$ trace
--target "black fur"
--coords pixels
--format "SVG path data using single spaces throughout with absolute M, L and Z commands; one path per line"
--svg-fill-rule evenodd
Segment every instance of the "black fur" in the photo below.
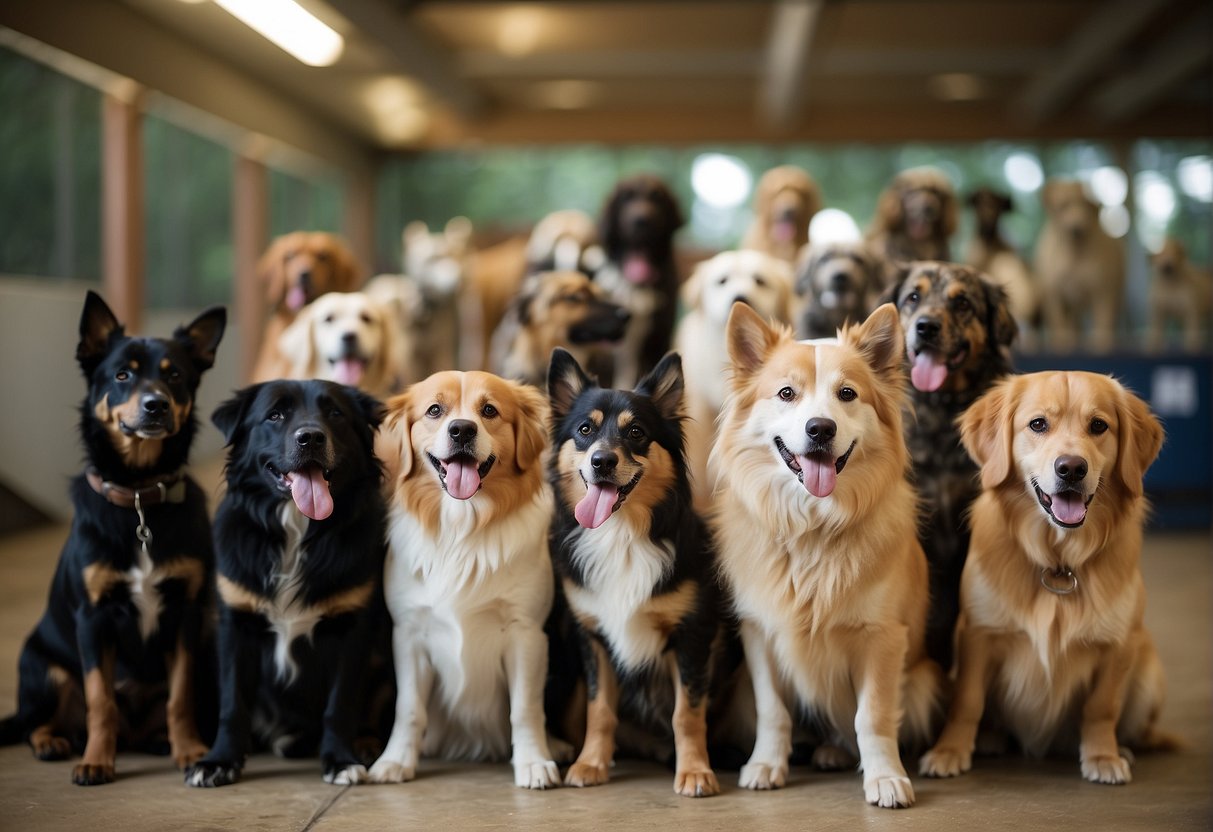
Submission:
M 220 721 L 214 748 L 185 777 L 190 786 L 221 786 L 238 779 L 255 732 L 286 756 L 314 754 L 317 742 L 326 780 L 357 762 L 352 747 L 362 680 L 372 642 L 373 613 L 382 590 L 386 511 L 380 491 L 382 469 L 373 455 L 373 435 L 384 414 L 379 402 L 359 391 L 326 381 L 273 381 L 245 388 L 218 408 L 212 418 L 228 440 L 227 491 L 215 518 L 215 545 L 219 585 Z M 301 542 L 296 580 L 282 581 L 283 549 L 288 538 L 283 518 L 302 519 L 280 474 L 323 470 L 334 504 L 329 517 L 308 520 Z M 273 656 L 276 642 L 271 618 L 248 599 L 281 599 L 293 593 L 302 607 L 321 607 L 344 595 L 356 600 L 321 618 L 308 638 L 296 637 L 287 647 L 298 674 L 282 678 Z
M 144 499 L 162 483 L 171 484 L 172 500 L 142 507 L 151 536 L 146 546 L 152 571 L 173 565 L 179 566 L 155 584 L 162 600 L 155 626 L 144 639 L 137 600 L 145 592 L 126 575 L 139 565 L 138 516 L 134 508 L 117 505 L 95 490 L 84 472 L 73 478 L 70 488 L 74 517 L 50 589 L 46 611 L 25 644 L 19 660 L 18 713 L 0 724 L 0 737 L 6 743 L 31 740 L 31 732 L 41 734 L 33 752 L 42 759 L 60 759 L 85 747 L 86 729 L 81 690 L 85 676 L 100 669 L 112 697 L 115 681 L 123 687 L 117 714 L 123 728 L 117 739 L 126 745 L 165 752 L 167 737 L 164 712 L 167 678 L 166 657 L 181 645 L 187 656 L 209 668 L 202 646 L 205 611 L 209 605 L 213 557 L 205 493 L 183 472 L 197 425 L 192 403 L 202 375 L 212 364 L 227 321 L 224 308 L 211 308 L 168 338 L 129 337 L 103 299 L 89 291 L 82 311 L 76 355 L 89 389 L 78 411 L 87 467 L 96 481 L 139 490 Z M 92 753 L 73 772 L 73 781 L 83 786 L 111 781 L 114 776 L 112 755 Z M 115 416 L 120 408 L 128 417 L 120 422 Z

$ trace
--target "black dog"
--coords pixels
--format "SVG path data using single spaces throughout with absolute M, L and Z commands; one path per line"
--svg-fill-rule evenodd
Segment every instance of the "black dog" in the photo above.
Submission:
M 672 734 L 675 751 L 675 791 L 686 796 L 710 796 L 720 790 L 708 758 L 708 706 L 731 670 L 724 657 L 730 630 L 714 568 L 714 553 L 706 526 L 693 510 L 683 449 L 682 420 L 683 375 L 677 353 L 665 357 L 633 392 L 598 388 L 567 351 L 553 351 L 548 380 L 553 422 L 553 449 L 549 470 L 558 508 L 551 530 L 550 549 L 579 646 L 588 699 L 585 739 L 580 755 L 566 775 L 566 784 L 584 786 L 606 783 L 615 745 L 615 730 L 620 712 L 642 729 L 668 742 Z
M 214 518 L 219 603 L 220 709 L 218 734 L 211 752 L 188 771 L 185 782 L 194 786 L 221 786 L 237 781 L 252 743 L 253 726 L 286 757 L 314 753 L 317 738 L 326 782 L 354 783 L 366 774 L 351 749 L 361 683 L 371 645 L 372 611 L 381 592 L 386 511 L 380 492 L 382 469 L 373 454 L 373 433 L 383 417 L 380 402 L 354 389 L 323 381 L 272 381 L 243 389 L 217 409 L 212 418 L 228 440 L 227 492 Z
M 129 336 L 101 297 L 89 291 L 80 321 L 77 359 L 89 386 L 80 409 L 80 426 L 88 467 L 70 483 L 74 518 L 51 587 L 47 608 L 20 656 L 18 713 L 0 724 L 0 742 L 28 741 L 39 760 L 61 760 L 83 745 L 83 759 L 71 772 L 75 784 L 94 785 L 113 781 L 118 743 L 159 750 L 166 729 L 170 753 L 182 769 L 207 752 L 198 732 L 194 704 L 194 669 L 214 565 L 205 494 L 184 471 L 195 430 L 194 398 L 202 373 L 211 367 L 227 321 L 223 307 L 211 308 L 167 339 Z M 161 701 L 167 681 L 167 706 Z

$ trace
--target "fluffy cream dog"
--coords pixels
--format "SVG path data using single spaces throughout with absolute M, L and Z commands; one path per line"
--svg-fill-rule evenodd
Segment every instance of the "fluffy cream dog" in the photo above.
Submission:
M 1188 259 L 1185 248 L 1179 240 L 1172 237 L 1166 239 L 1160 251 L 1151 257 L 1151 280 L 1149 292 L 1149 318 L 1147 332 L 1147 347 L 1153 351 L 1161 350 L 1168 341 L 1166 330 L 1171 323 L 1177 325 L 1178 344 L 1187 352 L 1198 352 L 1205 348 L 1210 327 L 1210 309 L 1213 298 L 1213 278 L 1208 271 L 1200 269 Z
M 916 537 L 916 500 L 907 476 L 909 458 L 901 429 L 905 404 L 904 341 L 896 309 L 889 303 L 874 311 L 864 324 L 847 328 L 836 341 L 796 342 L 787 328 L 773 327 L 748 307 L 735 305 L 727 329 L 733 381 L 711 462 L 718 481 L 718 508 L 714 517 L 722 573 L 734 599 L 757 706 L 757 741 L 739 779 L 743 788 L 770 789 L 785 785 L 794 713 L 806 708 L 821 717 L 832 735 L 813 755 L 819 767 L 844 768 L 858 754 L 867 802 L 884 807 L 909 806 L 915 794 L 899 756 L 899 738 L 925 743 L 936 710 L 942 674 L 924 652 L 928 595 L 926 559 Z

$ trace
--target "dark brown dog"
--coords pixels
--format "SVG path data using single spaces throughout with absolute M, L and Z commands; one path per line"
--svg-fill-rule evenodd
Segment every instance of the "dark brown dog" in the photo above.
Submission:
M 956 230 L 958 217 L 957 199 L 951 183 L 942 171 L 927 166 L 901 171 L 879 196 L 875 218 L 867 235 L 878 252 L 888 260 L 950 260 L 949 239 Z

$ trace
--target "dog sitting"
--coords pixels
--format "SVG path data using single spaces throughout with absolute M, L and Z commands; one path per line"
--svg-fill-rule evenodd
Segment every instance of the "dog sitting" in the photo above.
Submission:
M 624 336 L 630 315 L 626 309 L 607 300 L 607 292 L 578 270 L 542 273 L 529 277 L 493 337 L 493 373 L 538 387 L 544 386 L 551 351 L 558 346 L 569 350 L 581 363 L 593 366 L 609 365 L 613 348 Z
M 714 525 L 721 572 L 741 622 L 741 634 L 757 707 L 757 741 L 738 781 L 744 789 L 773 789 L 786 784 L 794 714 L 805 712 L 819 720 L 828 740 L 814 751 L 813 762 L 823 768 L 849 768 L 858 755 L 867 802 L 884 807 L 910 806 L 915 794 L 900 760 L 898 742 L 926 743 L 944 679 L 923 649 L 928 599 L 928 566 L 916 536 L 916 496 L 907 477 L 909 458 L 902 432 L 904 339 L 894 307 L 880 306 L 863 324 L 846 328 L 836 340 L 796 343 L 789 328 L 770 325 L 747 306 L 734 305 L 726 331 L 732 368 L 730 391 L 711 461 L 718 485 Z
M 422 299 L 422 312 L 417 321 L 415 359 L 419 379 L 438 371 L 459 368 L 479 352 L 480 346 L 476 341 L 479 313 L 466 285 L 471 253 L 472 224 L 466 217 L 453 217 L 441 231 L 431 231 L 425 222 L 415 221 L 406 225 L 402 232 L 404 273 L 416 286 Z
M 998 380 L 1011 372 L 1010 349 L 1018 331 L 1005 292 L 970 267 L 947 263 L 923 262 L 904 266 L 886 295 L 899 309 L 911 377 L 910 397 L 914 418 L 908 422 L 906 439 L 913 464 L 913 475 L 923 509 L 920 537 L 930 568 L 930 608 L 926 641 L 928 654 L 946 670 L 952 667 L 953 633 L 959 608 L 960 579 L 969 541 L 967 518 L 969 507 L 978 495 L 976 468 L 961 444 L 957 418 Z
M 866 244 L 859 242 L 836 242 L 809 246 L 795 277 L 795 292 L 802 302 L 802 312 L 797 323 L 797 333 L 803 338 L 821 338 L 834 337 L 839 329 L 846 325 L 862 322 L 876 305 L 880 293 L 884 290 L 885 264 Z
M 917 167 L 900 172 L 879 195 L 875 217 L 866 235 L 874 250 L 887 261 L 910 260 L 950 260 L 950 237 L 955 233 L 958 220 L 957 200 L 951 183 L 943 172 L 933 167 Z
M 38 760 L 61 760 L 83 745 L 83 759 L 71 771 L 78 786 L 113 782 L 118 742 L 154 749 L 166 728 L 170 755 L 182 769 L 207 752 L 196 725 L 195 676 L 214 563 L 205 493 L 184 471 L 196 427 L 194 400 L 202 374 L 212 366 L 227 318 L 222 307 L 211 308 L 168 338 L 130 337 L 100 296 L 89 291 L 82 312 L 76 356 L 89 388 L 80 408 L 80 429 L 88 465 L 71 483 L 73 520 L 50 590 L 47 608 L 19 655 L 18 713 L 0 723 L 0 743 L 27 741 Z M 126 708 L 122 696 L 131 702 L 150 701 L 163 710 L 150 717 L 138 704 Z M 167 682 L 167 706 L 155 692 Z
M 1028 755 L 1078 751 L 1084 779 L 1114 785 L 1131 780 L 1131 757 L 1120 748 L 1172 748 L 1176 741 L 1159 730 L 1157 722 L 1164 695 L 1164 672 L 1143 620 L 1145 589 L 1139 567 L 1146 504 L 1142 479 L 1164 441 L 1162 427 L 1143 402 L 1109 377 L 1083 372 L 1045 372 L 1008 378 L 980 399 L 964 414 L 961 437 L 981 469 L 982 494 L 972 510 L 973 539 L 963 577 L 958 675 L 949 720 L 934 748 L 920 760 L 922 774 L 951 777 L 969 770 L 977 732 L 983 716 L 1011 733 Z
M 814 215 L 821 210 L 822 204 L 819 188 L 811 176 L 801 168 L 791 165 L 784 165 L 767 170 L 757 184 L 753 204 L 753 219 L 742 241 L 741 248 L 765 252 L 789 263 L 795 263 L 802 247 L 809 243 L 809 225 Z
M 541 457 L 546 447 L 547 402 L 540 391 L 481 372 L 444 372 L 420 382 L 389 402 L 389 413 L 376 445 L 387 468 L 390 511 L 385 593 L 392 620 L 397 689 L 395 721 L 386 749 L 370 770 L 370 779 L 383 784 L 413 780 L 420 755 L 473 760 L 500 760 L 512 755 L 515 785 L 538 790 L 559 785 L 559 774 L 546 738 L 543 700 L 548 648 L 542 626 L 552 604 L 554 583 L 547 543 L 553 496 L 545 481 Z
M 624 341 L 617 350 L 612 373 L 603 375 L 604 384 L 632 388 L 669 350 L 677 311 L 679 278 L 675 262 L 673 240 L 675 233 L 685 222 L 676 198 L 663 181 L 652 175 L 640 174 L 619 181 L 604 204 L 600 218 L 601 238 L 607 261 L 594 277 L 609 292 L 611 300 L 629 310 L 631 317 Z
M 608 782 L 619 720 L 636 720 L 646 730 L 673 737 L 675 752 L 674 791 L 687 797 L 716 795 L 720 789 L 708 757 L 708 717 L 715 680 L 722 671 L 727 619 L 716 582 L 714 556 L 706 528 L 692 507 L 681 437 L 683 379 L 678 354 L 667 355 L 632 392 L 599 388 L 567 351 L 554 352 L 547 381 L 552 410 L 553 449 L 549 474 L 556 496 L 556 517 L 552 530 L 552 556 L 575 627 L 587 690 L 586 731 L 579 756 L 565 775 L 566 785 L 591 786 Z
M 1050 180 L 1040 191 L 1046 219 L 1038 238 L 1035 256 L 1035 271 L 1040 284 L 1043 319 L 1050 348 L 1059 351 L 1070 351 L 1082 343 L 1095 352 L 1106 352 L 1113 347 L 1123 302 L 1125 275 L 1122 244 L 1104 231 L 1099 220 L 1100 205 L 1088 195 L 1083 184 L 1076 181 Z M 1084 339 L 1084 326 L 1088 331 Z
M 1189 260 L 1181 242 L 1175 238 L 1168 237 L 1159 252 L 1151 257 L 1152 272 L 1149 293 L 1149 322 L 1147 328 L 1147 347 L 1154 352 L 1160 350 L 1169 341 L 1167 330 L 1170 324 L 1177 327 L 1178 342 L 1187 352 L 1199 352 L 1206 347 L 1210 325 L 1211 302 L 1213 298 L 1213 275 L 1199 268 Z
M 1002 234 L 1000 226 L 1002 217 L 1015 208 L 1010 196 L 989 188 L 979 188 L 971 193 L 966 200 L 976 220 L 975 234 L 966 250 L 965 263 L 986 275 L 1006 292 L 1011 312 L 1019 327 L 1021 339 L 1035 326 L 1039 311 L 1039 298 L 1034 278 L 1028 265 Z
M 227 439 L 226 492 L 217 510 L 214 529 L 219 603 L 218 629 L 221 702 L 218 733 L 211 751 L 185 774 L 188 786 L 217 787 L 238 781 L 257 729 L 257 738 L 285 757 L 314 754 L 318 742 L 325 782 L 348 785 L 367 776 L 350 747 L 359 713 L 360 683 L 372 640 L 370 608 L 381 587 L 386 511 L 380 492 L 382 470 L 373 453 L 374 432 L 383 415 L 380 402 L 356 389 L 321 380 L 281 380 L 245 387 L 217 408 L 211 418 Z
M 258 263 L 258 275 L 265 285 L 270 314 L 263 333 L 257 360 L 252 375 L 253 382 L 265 381 L 283 377 L 288 372 L 289 358 L 278 351 L 281 334 L 305 306 L 327 292 L 349 292 L 357 290 L 362 280 L 361 271 L 353 254 L 337 236 L 328 233 L 298 231 L 275 238 Z
M 392 311 L 363 292 L 339 293 L 334 291 L 319 298 L 300 312 L 296 319 L 283 333 L 279 342 L 279 350 L 291 362 L 285 377 L 297 379 L 323 379 L 359 388 L 375 396 L 383 397 L 398 391 L 407 368 L 411 344 L 410 333 L 401 330 Z

